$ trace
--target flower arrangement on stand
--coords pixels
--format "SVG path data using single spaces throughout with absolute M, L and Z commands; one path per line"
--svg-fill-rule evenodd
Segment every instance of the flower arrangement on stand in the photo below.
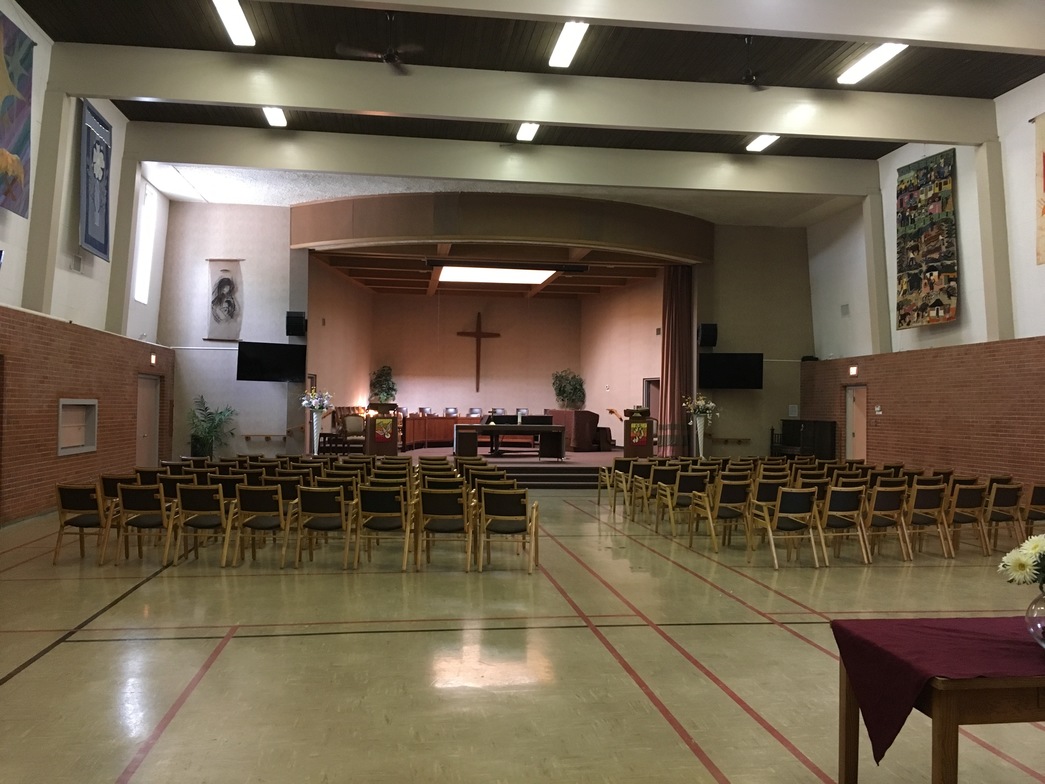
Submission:
M 719 416 L 718 407 L 711 399 L 700 393 L 693 397 L 685 395 L 682 400 L 682 405 L 688 416 L 687 424 L 691 426 L 698 417 L 702 417 L 705 421 L 705 425 L 710 425 L 713 418 Z
M 719 416 L 717 405 L 703 394 L 698 393 L 694 398 L 684 394 L 682 404 L 687 416 L 687 425 L 692 426 L 696 425 L 696 436 L 697 456 L 704 457 L 704 436 L 706 427 L 710 425 L 713 418 Z
M 313 387 L 304 394 L 301 399 L 301 406 L 309 410 L 312 442 L 312 454 L 318 454 L 322 417 L 325 412 L 334 408 L 331 393 L 325 391 L 321 393 Z
M 1026 626 L 1033 639 L 1041 646 L 1045 648 L 1045 534 L 1039 534 L 1028 538 L 1018 547 L 1012 550 L 1004 556 L 998 568 L 999 572 L 1003 574 L 1010 583 L 1027 585 L 1037 583 L 1039 593 L 1027 608 L 1025 615 Z

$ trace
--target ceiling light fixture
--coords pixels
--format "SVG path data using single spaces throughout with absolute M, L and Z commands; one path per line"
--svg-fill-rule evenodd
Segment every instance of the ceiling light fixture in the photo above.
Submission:
M 884 43 L 872 50 L 855 63 L 836 79 L 839 84 L 855 84 L 882 66 L 902 51 L 907 48 L 907 44 L 895 43 Z
M 780 138 L 778 135 L 764 134 L 757 137 L 746 146 L 746 150 L 752 152 L 760 152 L 764 150 Z
M 263 112 L 268 123 L 273 127 L 287 127 L 287 120 L 283 110 L 278 107 L 263 107 Z
M 247 47 L 255 45 L 256 41 L 238 0 L 213 0 L 214 5 L 222 21 L 231 40 L 234 45 Z
M 569 67 L 588 28 L 588 23 L 572 21 L 565 24 L 556 43 L 549 61 L 550 67 L 563 68 Z
M 541 126 L 537 123 L 525 122 L 521 124 L 516 136 L 517 141 L 524 141 L 528 142 L 533 140 L 537 131 Z
M 492 283 L 522 285 L 539 285 L 555 274 L 555 270 L 545 269 L 530 269 L 487 267 L 455 266 L 444 266 L 439 269 L 438 278 L 441 283 L 453 282 L 470 283 Z

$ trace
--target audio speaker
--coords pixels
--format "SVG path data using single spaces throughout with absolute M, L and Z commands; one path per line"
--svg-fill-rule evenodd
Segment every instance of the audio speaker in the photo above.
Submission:
M 305 312 L 293 311 L 286 312 L 286 336 L 305 336 L 307 333 L 307 321 Z
M 717 324 L 713 323 L 705 323 L 698 326 L 698 346 L 702 348 L 712 348 L 716 346 L 717 342 L 718 331 Z

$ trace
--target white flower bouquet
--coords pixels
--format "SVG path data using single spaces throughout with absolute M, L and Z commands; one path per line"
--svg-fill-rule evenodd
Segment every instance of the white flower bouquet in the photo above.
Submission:
M 1045 591 L 1045 534 L 1038 534 L 1029 538 L 1004 556 L 998 569 L 1006 578 L 1010 582 L 1017 584 L 1030 584 L 1037 583 L 1040 590 Z
M 688 416 L 687 424 L 692 425 L 694 420 L 698 417 L 704 417 L 707 426 L 711 424 L 713 418 L 719 416 L 718 408 L 716 404 L 704 395 L 698 393 L 695 397 L 683 396 L 682 405 Z
M 311 388 L 301 399 L 302 406 L 312 411 L 321 413 L 334 408 L 332 401 L 332 394 L 326 391 L 319 393 L 316 388 Z

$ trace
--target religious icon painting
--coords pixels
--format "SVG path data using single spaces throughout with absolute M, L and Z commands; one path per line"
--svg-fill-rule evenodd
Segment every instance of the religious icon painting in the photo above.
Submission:
M 393 440 L 395 424 L 395 420 L 390 418 L 376 417 L 374 420 L 374 438 L 375 442 L 389 442 Z
M 648 442 L 649 431 L 647 422 L 633 422 L 629 424 L 629 439 L 632 444 L 636 446 L 645 446 Z
M 235 341 L 239 339 L 241 330 L 243 313 L 243 293 L 240 266 L 241 260 L 219 259 L 209 259 L 210 282 L 207 338 L 211 340 L 222 340 Z

